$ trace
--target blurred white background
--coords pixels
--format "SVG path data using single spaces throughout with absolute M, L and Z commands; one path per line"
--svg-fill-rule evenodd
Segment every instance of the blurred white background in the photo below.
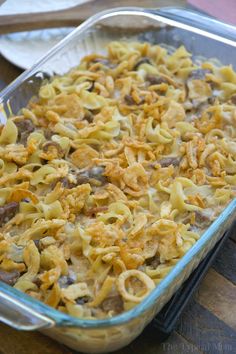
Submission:
M 54 10 L 58 10 L 74 6 L 85 2 L 89 0 L 41 0 L 43 1 L 37 0 L 8 0 L 4 2 L 0 8 L 0 15 L 7 14 L 19 13 L 36 12 L 50 11 Z
M 8 60 L 17 66 L 24 69 L 29 68 L 52 47 L 70 32 L 73 28 L 61 28 L 59 29 L 48 29 L 29 32 L 14 33 L 0 36 L 0 53 Z M 23 13 L 43 12 L 50 11 L 60 10 L 81 4 L 90 0 L 14 0 L 6 0 L 0 7 L 0 15 Z

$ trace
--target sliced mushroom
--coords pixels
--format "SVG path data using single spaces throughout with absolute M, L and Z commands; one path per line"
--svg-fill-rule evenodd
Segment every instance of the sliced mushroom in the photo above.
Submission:
M 74 188 L 79 185 L 89 183 L 92 185 L 94 184 L 96 185 L 98 181 L 101 185 L 108 183 L 107 177 L 103 175 L 104 171 L 104 167 L 98 166 L 100 167 L 94 167 L 90 169 L 86 170 L 71 170 L 70 173 L 74 176 L 75 180 L 74 182 L 70 181 L 68 177 L 65 177 L 58 179 L 51 184 L 51 189 L 54 189 L 57 183 L 61 182 L 64 188 L 69 189 Z
M 93 115 L 91 111 L 87 110 L 86 111 L 83 119 L 88 121 L 88 123 L 92 123 L 93 121 L 94 116 Z
M 155 256 L 150 258 L 146 260 L 146 265 L 152 267 L 154 269 L 155 269 L 159 266 L 157 265 L 160 265 L 160 257 L 159 255 L 155 255 Z
M 60 287 L 61 288 L 65 288 L 69 286 L 70 285 L 75 283 L 75 280 L 73 279 L 69 276 L 61 276 L 58 281 L 58 283 Z
M 50 140 L 51 138 L 54 134 L 54 133 L 51 129 L 47 128 L 44 130 L 44 135 L 47 140 Z
M 124 100 L 126 104 L 131 105 L 136 105 L 136 103 L 131 95 L 126 94 L 124 97 Z
M 133 69 L 136 70 L 137 70 L 140 65 L 145 64 L 152 64 L 149 58 L 148 57 L 144 57 L 142 58 L 139 60 L 138 60 Z
M 64 178 L 60 178 L 53 181 L 50 186 L 52 191 L 54 189 L 58 182 L 60 182 L 65 189 L 71 189 L 77 186 L 76 182 L 72 182 L 67 178 L 69 177 L 62 177 Z M 88 182 L 83 182 L 86 183 Z
M 181 159 L 180 157 L 168 157 L 164 158 L 157 162 L 162 166 L 160 167 L 167 167 L 171 165 L 175 166 L 179 166 Z
M 152 75 L 150 74 L 149 73 L 146 77 L 146 80 L 152 85 L 159 85 L 163 83 L 168 83 L 168 81 L 165 77 Z
M 95 166 L 97 167 L 92 167 L 92 168 L 88 170 L 87 169 L 88 173 L 90 179 L 95 179 L 102 183 L 102 184 L 106 184 L 108 182 L 107 177 L 103 175 L 104 171 L 104 167 L 100 166 Z
M 67 177 L 63 177 L 60 181 L 62 184 L 64 188 L 69 189 L 74 188 L 76 184 L 72 182 L 71 183 Z
M 208 102 L 210 105 L 214 105 L 217 99 L 217 97 L 213 95 L 212 96 L 208 98 Z
M 67 275 L 63 276 L 60 277 L 58 281 L 58 283 L 61 288 L 65 288 L 69 286 L 70 285 L 74 284 L 77 280 L 77 275 L 75 271 L 71 269 L 69 269 L 69 271 Z
M 105 58 L 96 58 L 92 60 L 92 63 L 101 63 L 105 65 L 108 65 L 109 64 L 109 60 Z
M 88 81 L 90 85 L 90 86 L 87 90 L 90 92 L 92 92 L 94 88 L 95 82 L 93 81 Z
M 33 240 L 33 241 L 38 250 L 41 251 L 40 242 L 40 240 L 38 239 L 37 239 Z
M 94 64 L 98 63 L 109 68 L 111 68 L 111 69 L 116 67 L 116 64 L 112 63 L 106 58 L 96 58 L 92 60 L 91 63 Z
M 84 297 L 81 297 L 77 299 L 76 298 L 76 303 L 79 305 L 83 305 L 91 301 L 91 297 L 87 296 L 82 296 Z
M 206 75 L 207 74 L 212 72 L 208 69 L 204 69 L 198 68 L 200 69 L 193 70 L 190 74 L 188 78 L 189 79 L 195 79 L 204 80 Z
M 195 225 L 198 227 L 203 229 L 210 225 L 210 223 L 214 220 L 212 219 L 213 215 L 213 211 L 210 209 L 205 209 L 201 211 L 196 211 L 195 214 Z
M 76 175 L 76 185 L 80 185 L 82 184 L 89 183 L 90 180 L 89 175 L 86 170 L 85 172 L 84 172 L 80 174 Z
M 102 185 L 106 184 L 108 182 L 106 176 L 103 176 L 104 171 L 104 167 L 98 166 L 94 167 L 93 167 L 87 170 L 81 170 L 83 171 L 78 170 L 73 173 L 75 175 L 76 181 L 76 185 L 84 184 L 85 183 L 89 183 L 94 184 L 93 182 L 99 181 Z
M 32 119 L 21 119 L 23 120 L 16 121 L 14 122 L 17 127 L 18 131 L 18 142 L 19 142 L 25 145 L 27 141 L 28 136 L 35 130 L 35 126 L 31 120 Z
M 111 296 L 107 298 L 102 302 L 101 306 L 102 310 L 106 312 L 113 311 L 116 313 L 120 313 L 124 310 L 124 306 L 122 298 L 120 295 L 114 295 L 116 296 Z
M 24 247 L 23 246 L 19 246 L 14 243 L 13 242 L 9 248 L 8 253 L 8 257 L 15 262 L 20 263 L 22 263 L 24 261 L 23 258 Z
M 236 105 L 236 95 L 235 93 L 232 97 L 231 95 L 231 100 L 232 104 Z
M 125 101 L 127 105 L 138 105 L 143 104 L 145 100 L 142 98 L 140 98 L 139 102 L 135 102 L 135 101 L 131 95 L 125 95 L 124 97 L 124 101 Z
M 3 205 L 5 206 L 0 207 L 0 227 L 2 226 L 15 216 L 18 213 L 19 209 L 19 203 L 17 202 L 10 202 L 10 203 Z
M 0 269 L 0 281 L 1 281 L 7 284 L 12 286 L 16 283 L 20 276 L 20 272 L 18 270 L 14 270 L 10 272 L 6 272 L 6 271 Z

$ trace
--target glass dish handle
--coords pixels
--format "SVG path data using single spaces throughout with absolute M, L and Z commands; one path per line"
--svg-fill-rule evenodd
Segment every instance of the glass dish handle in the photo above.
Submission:
M 54 326 L 54 321 L 25 305 L 10 295 L 6 292 L 0 288 L 0 321 L 16 329 L 25 330 L 35 330 Z
M 192 10 L 185 8 L 181 8 L 166 7 L 153 11 L 159 15 L 168 18 L 172 20 L 181 22 L 185 24 L 214 34 L 231 40 L 236 41 L 236 27 L 234 26 L 220 21 L 203 13 Z

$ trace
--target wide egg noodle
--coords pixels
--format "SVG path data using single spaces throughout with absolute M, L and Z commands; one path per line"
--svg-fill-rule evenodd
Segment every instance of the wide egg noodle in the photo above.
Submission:
M 91 319 L 110 317 L 132 308 L 142 301 L 163 279 L 196 242 L 235 195 L 236 177 L 236 74 L 231 66 L 222 66 L 215 61 L 194 62 L 191 54 L 182 46 L 173 51 L 169 51 L 161 46 L 135 42 L 131 43 L 115 41 L 108 44 L 107 55 L 92 54 L 84 57 L 79 64 L 65 75 L 53 77 L 42 85 L 37 96 L 15 116 L 9 118 L 5 126 L 0 126 L 0 271 L 8 272 L 13 279 L 11 285 L 55 308 L 74 316 Z

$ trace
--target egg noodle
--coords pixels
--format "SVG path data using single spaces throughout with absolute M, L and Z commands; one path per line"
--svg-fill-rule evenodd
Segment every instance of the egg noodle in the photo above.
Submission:
M 41 86 L 38 97 L 31 100 L 27 108 L 22 108 L 19 115 L 10 117 L 0 131 L 0 279 L 20 290 L 53 307 L 77 317 L 90 318 L 102 318 L 116 315 L 133 307 L 144 299 L 158 284 L 190 248 L 235 195 L 236 175 L 236 74 L 231 66 L 217 66 L 208 60 L 197 65 L 183 46 L 171 53 L 160 46 L 141 43 L 110 42 L 107 56 L 92 54 L 83 58 L 79 66 L 62 76 L 55 76 Z

